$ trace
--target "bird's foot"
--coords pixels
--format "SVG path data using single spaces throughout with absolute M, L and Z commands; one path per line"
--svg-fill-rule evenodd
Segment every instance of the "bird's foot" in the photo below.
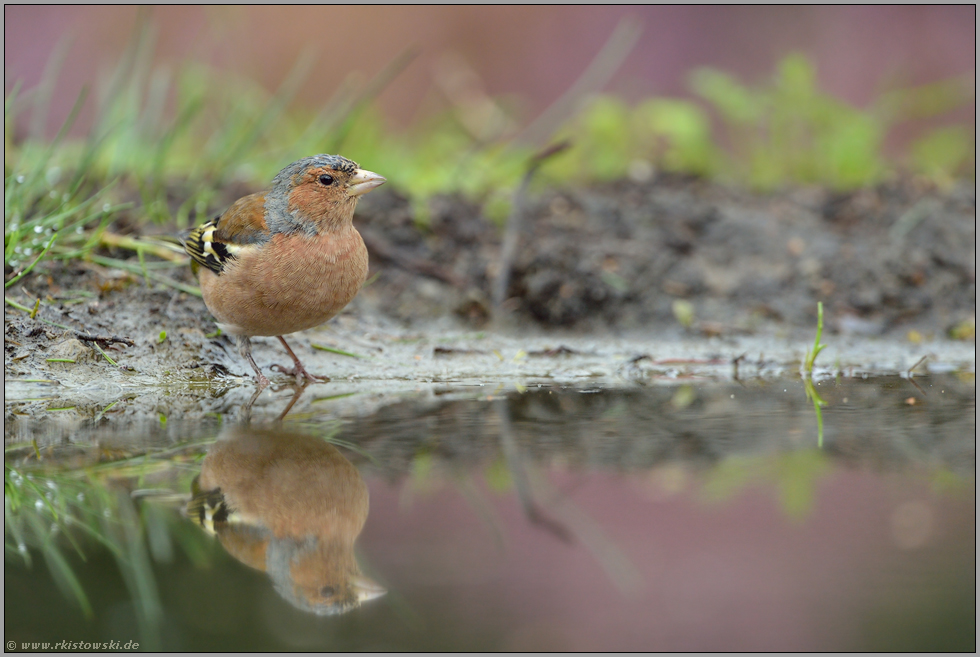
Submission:
M 258 386 L 258 392 L 260 392 L 270 385 L 270 381 L 262 372 L 254 360 L 251 354 L 251 345 L 249 337 L 244 335 L 237 336 L 238 347 L 241 354 L 252 367 L 256 374 L 256 382 Z
M 287 368 L 278 364 L 272 364 L 271 369 L 284 374 L 295 376 L 298 382 L 305 385 L 304 380 L 309 382 L 318 383 L 330 382 L 329 377 L 323 376 L 317 376 L 310 373 L 297 361 L 294 368 Z

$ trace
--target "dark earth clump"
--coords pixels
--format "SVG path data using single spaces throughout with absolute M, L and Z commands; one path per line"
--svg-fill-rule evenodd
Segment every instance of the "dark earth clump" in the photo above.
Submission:
M 975 315 L 975 187 L 965 182 L 945 191 L 911 181 L 898 181 L 850 193 L 835 193 L 812 187 L 763 196 L 691 178 L 663 175 L 650 183 L 622 182 L 580 190 L 546 191 L 530 199 L 523 219 L 504 310 L 549 327 L 630 328 L 675 322 L 675 300 L 687 300 L 706 331 L 753 331 L 768 322 L 798 327 L 814 326 L 817 300 L 824 302 L 831 329 L 870 335 L 914 328 L 940 334 Z M 357 221 L 372 253 L 372 268 L 383 273 L 365 293 L 381 307 L 408 321 L 452 311 L 477 325 L 491 316 L 491 287 L 500 267 L 501 230 L 482 216 L 478 206 L 458 198 L 436 198 L 430 203 L 431 221 L 425 229 L 415 227 L 409 201 L 390 191 L 364 199 Z

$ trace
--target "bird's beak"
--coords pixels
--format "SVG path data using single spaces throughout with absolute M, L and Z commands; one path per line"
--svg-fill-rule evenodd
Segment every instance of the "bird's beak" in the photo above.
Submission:
M 382 596 L 387 593 L 387 590 L 374 581 L 362 575 L 357 575 L 352 577 L 351 582 L 355 594 L 359 602 L 366 602 Z
M 362 169 L 358 169 L 352 177 L 348 185 L 348 192 L 350 196 L 356 197 L 364 194 L 385 183 L 386 179 L 378 174 Z

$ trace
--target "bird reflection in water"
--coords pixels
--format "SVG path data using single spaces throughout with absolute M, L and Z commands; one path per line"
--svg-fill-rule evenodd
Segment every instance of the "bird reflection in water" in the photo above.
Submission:
M 240 562 L 269 574 L 278 593 L 297 608 L 321 615 L 343 614 L 387 592 L 380 585 L 361 574 L 354 555 L 354 543 L 368 516 L 368 490 L 356 468 L 334 447 L 320 438 L 240 427 L 214 444 L 203 461 L 201 473 L 194 481 L 188 515 L 210 533 L 216 535 L 224 548 Z

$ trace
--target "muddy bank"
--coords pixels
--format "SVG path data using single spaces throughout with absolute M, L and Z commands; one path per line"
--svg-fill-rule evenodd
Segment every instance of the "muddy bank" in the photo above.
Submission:
M 322 421 L 366 417 L 389 405 L 405 401 L 414 403 L 460 396 L 479 399 L 536 389 L 601 389 L 674 388 L 685 383 L 701 387 L 792 381 L 798 387 L 802 359 L 812 338 L 741 336 L 729 338 L 634 334 L 622 336 L 512 335 L 490 332 L 459 332 L 436 327 L 422 331 L 402 329 L 347 315 L 321 329 L 297 336 L 292 344 L 312 371 L 330 376 L 332 381 L 297 390 L 289 376 L 271 373 L 273 385 L 256 398 L 252 372 L 226 338 L 207 338 L 200 329 L 170 330 L 166 343 L 158 344 L 155 331 L 135 334 L 135 346 L 107 350 L 118 363 L 114 367 L 92 348 L 64 335 L 31 338 L 39 344 L 34 353 L 9 365 L 5 387 L 5 436 L 12 441 L 29 440 L 32 435 L 51 436 L 54 441 L 74 441 L 81 432 L 125 427 L 134 436 L 150 435 L 163 425 L 175 441 L 181 437 L 180 422 L 271 421 L 288 411 L 290 418 L 312 418 Z M 817 381 L 832 384 L 901 372 L 909 397 L 916 394 L 919 376 L 950 374 L 961 378 L 964 387 L 974 391 L 975 353 L 974 344 L 948 340 L 913 344 L 902 341 L 836 335 L 819 357 L 815 373 Z M 255 358 L 264 371 L 284 357 L 276 340 L 255 340 Z M 67 343 L 86 355 L 73 364 L 46 361 L 48 354 L 63 353 Z M 313 345 L 345 349 L 356 358 L 318 350 Z M 28 324 L 26 317 L 10 324 Z M 808 404 L 801 392 L 799 404 Z
M 332 376 L 331 391 L 352 385 L 356 392 L 398 390 L 424 385 L 636 383 L 690 377 L 732 379 L 739 359 L 742 377 L 794 376 L 814 332 L 816 301 L 823 300 L 826 310 L 825 350 L 819 364 L 823 373 L 869 373 L 975 371 L 975 342 L 949 340 L 950 328 L 975 319 L 975 195 L 973 185 L 960 184 L 944 192 L 903 182 L 845 195 L 807 188 L 765 197 L 693 179 L 662 177 L 645 184 L 623 182 L 585 190 L 545 191 L 530 195 L 518 238 L 507 297 L 495 323 L 491 321 L 491 289 L 500 267 L 501 231 L 473 205 L 453 196 L 433 199 L 429 227 L 420 228 L 407 200 L 384 189 L 365 198 L 355 219 L 369 246 L 373 279 L 343 314 L 324 327 L 294 337 L 293 344 L 313 371 Z M 200 416 L 245 402 L 252 373 L 226 336 L 214 336 L 214 323 L 200 299 L 123 272 L 80 261 L 46 261 L 6 293 L 25 307 L 42 298 L 38 319 L 5 307 L 5 365 L 7 416 L 32 416 L 63 405 L 90 419 L 113 400 L 140 398 L 142 412 Z M 284 357 L 274 340 L 259 340 L 254 353 L 264 370 Z M 693 323 L 685 329 L 675 315 L 677 300 L 693 308 Z M 189 268 L 167 274 L 193 284 Z M 91 337 L 123 337 L 133 344 L 95 340 Z M 246 385 L 229 403 L 227 388 Z M 55 382 L 9 384 L 13 379 Z
M 945 192 L 903 181 L 843 195 L 819 189 L 799 189 L 772 195 L 757 195 L 694 179 L 664 176 L 646 184 L 625 182 L 584 190 L 545 191 L 528 198 L 504 307 L 517 323 L 535 323 L 543 327 L 631 329 L 675 324 L 675 300 L 691 302 L 698 327 L 709 333 L 755 332 L 764 329 L 814 326 L 817 300 L 824 302 L 832 330 L 869 335 L 890 334 L 915 329 L 942 335 L 954 325 L 975 315 L 975 186 L 964 182 Z M 364 296 L 374 309 L 386 309 L 404 321 L 453 314 L 479 326 L 489 317 L 492 283 L 500 268 L 500 230 L 481 216 L 477 207 L 454 198 L 434 199 L 429 230 L 419 231 L 407 201 L 391 193 L 365 199 L 358 224 L 373 250 L 373 265 L 381 275 Z

